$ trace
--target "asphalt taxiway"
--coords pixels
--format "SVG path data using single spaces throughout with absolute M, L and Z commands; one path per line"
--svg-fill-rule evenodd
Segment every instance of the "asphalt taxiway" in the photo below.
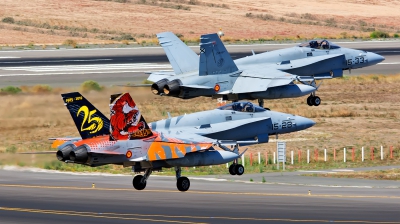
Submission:
M 144 72 L 172 70 L 164 51 L 161 47 L 129 47 L 127 48 L 111 48 L 67 49 L 31 50 L 6 50 L 0 51 L 0 87 L 11 85 L 15 86 L 45 84 L 56 87 L 63 86 L 78 86 L 83 82 L 90 79 L 95 80 L 104 86 L 117 85 L 136 84 L 141 83 L 149 76 Z M 400 73 L 400 41 L 366 41 L 362 42 L 346 42 L 338 43 L 340 46 L 369 51 L 380 54 L 387 59 L 377 65 L 364 68 L 352 70 L 350 75 L 371 74 L 396 74 Z M 239 58 L 251 55 L 253 50 L 257 53 L 295 46 L 297 44 L 257 44 L 255 45 L 226 45 L 227 49 L 230 53 L 233 59 Z M 200 47 L 196 46 L 190 46 L 194 51 L 198 53 Z M 345 71 L 346 76 L 350 73 Z
M 48 173 L 21 171 L 0 170 L 0 211 L 1 223 L 70 223 L 74 222 L 97 223 L 300 223 L 324 223 L 329 222 L 352 223 L 400 223 L 400 217 L 398 211 L 400 207 L 400 194 L 398 182 L 392 181 L 391 185 L 381 184 L 375 181 L 367 181 L 360 186 L 352 185 L 352 180 L 331 178 L 320 178 L 299 176 L 300 172 L 254 174 L 255 182 L 247 181 L 252 177 L 244 175 L 238 179 L 230 176 L 209 177 L 191 177 L 191 186 L 188 192 L 180 192 L 175 188 L 175 177 L 151 176 L 144 191 L 136 191 L 131 186 L 132 176 L 114 175 Z M 295 184 L 303 177 L 309 184 Z M 262 183 L 257 179 L 264 175 L 267 183 Z M 337 180 L 334 185 L 330 184 L 331 179 Z M 294 176 L 297 180 L 293 181 Z

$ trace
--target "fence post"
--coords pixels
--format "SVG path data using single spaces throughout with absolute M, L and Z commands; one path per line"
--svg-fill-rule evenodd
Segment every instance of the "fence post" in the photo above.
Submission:
M 259 151 L 258 154 L 258 164 L 261 164 L 261 156 Z
M 268 152 L 265 153 L 266 159 L 266 165 L 268 165 Z
M 336 161 L 336 149 L 334 149 L 334 161 Z
M 390 146 L 390 158 L 393 159 L 393 146 Z
M 273 164 L 277 163 L 276 162 L 276 152 L 273 152 Z
M 383 146 L 381 144 L 381 160 L 383 160 Z
M 327 159 L 327 151 L 325 147 L 324 152 L 324 160 L 326 163 Z
M 344 148 L 344 162 L 346 162 L 346 148 Z
M 364 162 L 364 147 L 362 147 L 362 162 Z
M 371 160 L 374 160 L 374 147 L 371 147 Z
M 294 154 L 292 149 L 291 154 L 291 163 L 293 166 L 294 162 Z
M 298 150 L 298 161 L 300 165 L 301 162 L 301 150 Z
M 318 162 L 318 149 L 315 149 L 314 151 L 315 161 Z
M 309 158 L 310 160 L 309 148 L 307 151 L 307 163 L 310 163 Z
M 355 159 L 355 150 L 353 146 L 352 151 L 352 160 L 354 163 Z
M 252 166 L 253 160 L 253 155 L 254 154 L 250 153 L 250 166 Z

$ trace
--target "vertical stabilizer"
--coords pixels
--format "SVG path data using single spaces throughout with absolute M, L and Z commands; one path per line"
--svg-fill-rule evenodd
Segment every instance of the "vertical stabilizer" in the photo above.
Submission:
M 61 94 L 63 99 L 64 103 L 69 111 L 74 122 L 83 140 L 84 139 L 91 138 L 96 136 L 105 135 L 109 135 L 109 119 L 106 117 L 85 98 L 78 92 L 73 92 L 69 93 Z
M 220 39 L 216 33 L 214 34 L 201 35 L 200 52 L 199 75 L 201 76 L 210 75 L 214 75 L 231 73 L 239 70 L 236 65 Z
M 124 93 L 122 94 L 117 94 L 111 95 L 110 102 L 110 141 L 125 140 L 129 140 L 140 139 L 152 136 L 153 134 L 134 101 L 131 97 L 129 93 Z
M 175 74 L 181 74 L 186 72 L 195 71 L 198 69 L 198 61 L 199 63 L 198 55 L 184 43 L 174 34 L 171 32 L 164 32 L 162 33 L 156 34 L 160 44 L 163 48 L 167 56 L 169 61 L 173 68 Z

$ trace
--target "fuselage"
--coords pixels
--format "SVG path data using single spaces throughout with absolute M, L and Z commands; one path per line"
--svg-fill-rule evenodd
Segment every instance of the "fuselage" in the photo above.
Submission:
M 234 60 L 239 72 L 227 74 L 223 73 L 213 74 L 199 76 L 199 71 L 194 71 L 168 77 L 166 82 L 160 85 L 167 84 L 176 79 L 176 85 L 182 85 L 179 94 L 170 95 L 182 98 L 187 99 L 199 96 L 214 96 L 218 95 L 225 96 L 227 100 L 258 99 L 274 99 L 298 97 L 308 95 L 317 90 L 316 86 L 292 83 L 284 85 L 268 87 L 265 91 L 238 93 L 230 92 L 241 74 L 260 77 L 260 82 L 263 75 L 268 78 L 274 77 L 268 72 L 277 70 L 285 72 L 294 76 L 304 77 L 327 78 L 343 77 L 343 70 L 355 69 L 368 66 L 374 65 L 384 60 L 384 57 L 374 53 L 361 50 L 340 47 L 337 45 L 326 40 L 313 41 L 315 40 L 294 47 L 276 50 L 253 55 Z M 219 89 L 216 92 L 214 88 L 217 84 Z
M 307 118 L 295 115 L 267 110 L 248 102 L 237 102 L 220 107 L 217 109 L 189 114 L 171 118 L 151 123 L 150 126 L 152 130 L 172 132 L 181 131 L 200 135 L 219 140 L 235 140 L 239 141 L 252 140 L 258 140 L 259 143 L 268 142 L 268 136 L 271 135 L 288 133 L 303 130 L 314 125 L 315 122 Z

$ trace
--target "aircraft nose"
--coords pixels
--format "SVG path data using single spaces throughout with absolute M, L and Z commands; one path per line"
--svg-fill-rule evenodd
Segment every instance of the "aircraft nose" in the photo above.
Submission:
M 296 118 L 296 126 L 298 130 L 298 131 L 303 130 L 304 130 L 313 126 L 317 123 L 312 120 L 304 117 L 298 116 Z
M 378 54 L 370 52 L 367 52 L 368 64 L 369 65 L 373 65 L 377 64 L 381 62 L 386 59 L 384 57 Z

